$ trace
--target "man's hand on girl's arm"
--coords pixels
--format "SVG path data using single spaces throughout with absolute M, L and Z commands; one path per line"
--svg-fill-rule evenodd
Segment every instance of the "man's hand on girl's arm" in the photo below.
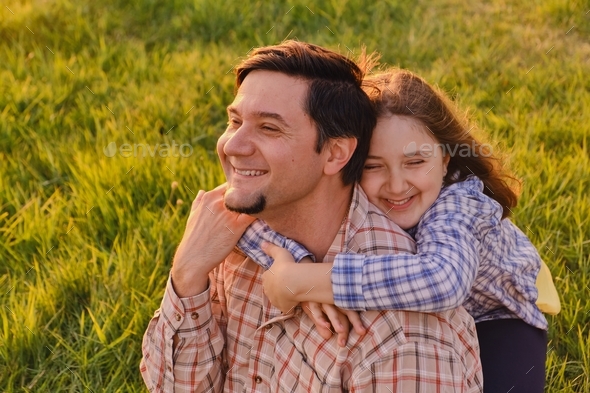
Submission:
M 314 321 L 319 332 L 324 339 L 329 339 L 334 333 L 338 334 L 338 344 L 342 347 L 346 346 L 351 324 L 359 335 L 365 334 L 366 330 L 363 326 L 358 312 L 350 310 L 342 310 L 334 306 L 333 294 L 330 274 L 333 265 L 329 263 L 311 263 L 311 258 L 304 258 L 298 265 L 287 250 L 265 241 L 262 245 L 262 250 L 274 259 L 272 267 L 262 275 L 263 285 L 265 293 L 273 305 L 285 313 L 289 312 L 301 302 L 305 313 Z

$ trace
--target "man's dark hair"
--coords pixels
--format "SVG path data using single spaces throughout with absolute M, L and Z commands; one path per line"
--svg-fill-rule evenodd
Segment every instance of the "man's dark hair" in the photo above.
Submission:
M 350 184 L 360 179 L 369 148 L 372 132 L 376 124 L 376 109 L 362 87 L 365 71 L 353 61 L 333 51 L 311 44 L 289 40 L 280 44 L 256 49 L 236 68 L 236 87 L 238 89 L 250 71 L 260 70 L 273 71 L 310 81 L 308 93 L 302 108 L 311 118 L 317 127 L 318 133 L 316 151 L 320 153 L 330 138 L 357 138 L 357 146 L 350 160 L 341 171 L 344 184 Z

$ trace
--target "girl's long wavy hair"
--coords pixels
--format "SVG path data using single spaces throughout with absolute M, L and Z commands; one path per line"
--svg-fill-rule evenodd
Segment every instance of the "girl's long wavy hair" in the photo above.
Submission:
M 409 71 L 398 69 L 391 69 L 365 79 L 365 90 L 377 107 L 379 117 L 395 115 L 405 116 L 418 120 L 432 132 L 437 142 L 445 146 L 445 154 L 450 154 L 447 173 L 443 180 L 446 185 L 463 181 L 470 175 L 476 175 L 484 184 L 484 194 L 497 201 L 503 208 L 502 218 L 510 217 L 511 209 L 517 205 L 518 196 L 509 183 L 521 184 L 508 170 L 503 167 L 501 160 L 492 154 L 490 145 L 482 144 L 473 137 L 472 132 L 475 127 L 471 127 L 466 115 L 461 113 L 453 102 L 441 91 L 428 84 L 425 80 Z M 469 145 L 469 154 L 456 154 L 464 151 Z

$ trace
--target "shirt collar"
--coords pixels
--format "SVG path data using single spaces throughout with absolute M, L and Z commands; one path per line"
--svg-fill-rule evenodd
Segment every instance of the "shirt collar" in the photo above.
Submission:
M 333 262 L 336 254 L 354 251 L 354 244 L 351 244 L 355 235 L 364 225 L 371 207 L 369 200 L 359 184 L 354 184 L 352 197 L 348 213 L 335 237 L 333 242 L 322 262 Z

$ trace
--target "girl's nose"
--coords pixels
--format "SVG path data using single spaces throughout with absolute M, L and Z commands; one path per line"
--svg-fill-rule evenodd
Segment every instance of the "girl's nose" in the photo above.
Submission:
M 387 192 L 393 195 L 398 196 L 404 196 L 405 193 L 407 193 L 409 187 L 404 175 L 399 171 L 392 171 L 389 177 L 387 185 Z

